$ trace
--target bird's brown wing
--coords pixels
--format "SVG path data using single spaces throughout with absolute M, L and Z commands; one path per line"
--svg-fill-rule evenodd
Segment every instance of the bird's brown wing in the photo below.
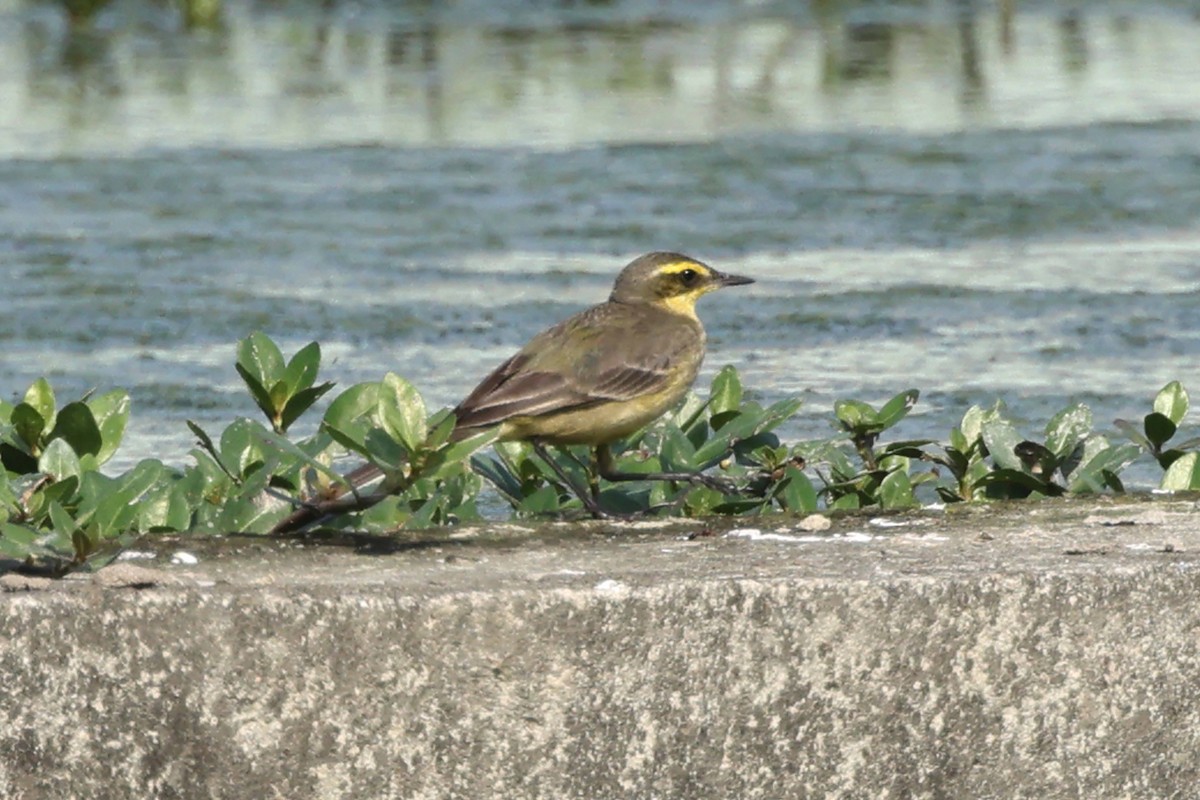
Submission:
M 587 395 L 572 389 L 566 378 L 562 374 L 526 369 L 529 359 L 521 353 L 507 361 L 490 374 L 454 411 L 458 429 L 482 428 L 498 424 L 514 416 L 543 414 L 571 408 L 577 408 L 589 404 Z
M 628 400 L 665 388 L 669 377 L 666 368 L 626 365 L 607 370 L 597 376 L 596 383 L 584 389 L 564 374 L 536 371 L 516 371 L 501 375 L 494 373 L 455 410 L 458 428 L 484 428 L 518 416 L 538 416 L 586 408 L 605 402 Z
M 477 429 L 495 425 L 517 416 L 538 416 L 582 409 L 606 402 L 628 400 L 665 389 L 671 380 L 670 366 L 676 350 L 687 343 L 692 331 L 664 331 L 656 325 L 656 337 L 629 336 L 644 322 L 641 318 L 613 319 L 613 315 L 628 313 L 601 306 L 585 312 L 538 337 L 519 353 L 500 365 L 455 409 L 458 429 Z M 586 347 L 562 348 L 558 342 L 586 342 Z

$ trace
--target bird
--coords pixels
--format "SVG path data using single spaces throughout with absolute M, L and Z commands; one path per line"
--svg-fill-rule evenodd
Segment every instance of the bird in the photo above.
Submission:
M 692 257 L 675 252 L 653 252 L 634 259 L 619 274 L 607 301 L 578 313 L 539 334 L 487 376 L 454 410 L 456 440 L 497 427 L 499 441 L 529 441 L 543 458 L 576 492 L 595 517 L 604 515 L 593 497 L 578 490 L 545 452 L 543 446 L 588 445 L 594 448 L 599 476 L 608 480 L 669 480 L 714 483 L 698 473 L 626 473 L 616 470 L 609 445 L 647 426 L 679 403 L 696 379 L 706 351 L 706 334 L 695 310 L 697 299 L 717 289 L 754 283 L 752 278 L 724 273 Z
M 706 351 L 706 333 L 694 307 L 701 297 L 718 289 L 755 283 L 751 278 L 725 273 L 679 252 L 652 252 L 634 259 L 619 272 L 608 300 L 581 311 L 536 335 L 521 349 L 494 369 L 452 410 L 456 424 L 450 438 L 455 442 L 496 428 L 498 441 L 527 441 L 596 518 L 608 516 L 591 493 L 576 485 L 548 453 L 545 446 L 587 445 L 593 448 L 599 477 L 612 481 L 687 481 L 724 489 L 722 481 L 694 472 L 629 473 L 617 470 L 609 445 L 640 430 L 677 405 L 694 383 Z M 349 487 L 359 488 L 384 474 L 369 463 L 343 476 Z M 307 519 L 302 508 L 294 518 Z

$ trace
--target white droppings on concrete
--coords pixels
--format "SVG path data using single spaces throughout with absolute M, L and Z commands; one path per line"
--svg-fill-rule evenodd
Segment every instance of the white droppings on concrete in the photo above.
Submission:
M 671 519 L 648 520 L 642 520 L 625 523 L 630 527 L 634 529 L 657 529 L 673 527 L 679 524 L 679 519 Z
M 826 535 L 800 535 L 772 532 L 766 533 L 758 529 L 750 528 L 732 530 L 725 534 L 726 538 L 742 538 L 754 541 L 770 541 L 790 543 L 820 543 L 843 542 L 859 543 L 872 541 L 876 537 L 863 532 L 851 532 Z
M 171 564 L 188 565 L 195 565 L 199 563 L 198 557 L 191 553 L 186 551 L 177 551 L 171 556 Z
M 928 520 L 920 519 L 896 520 L 883 517 L 876 517 L 869 520 L 868 524 L 875 527 L 888 528 L 894 528 L 924 525 L 928 523 Z
M 156 558 L 155 552 L 147 551 L 127 550 L 120 553 L 115 560 L 119 561 L 142 560 Z

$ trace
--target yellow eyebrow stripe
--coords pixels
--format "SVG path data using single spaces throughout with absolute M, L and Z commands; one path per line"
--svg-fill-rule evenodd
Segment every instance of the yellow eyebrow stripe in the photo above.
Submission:
M 685 261 L 678 261 L 663 265 L 659 270 L 659 274 L 677 274 L 690 269 L 702 274 L 707 274 L 711 271 L 697 262 Z

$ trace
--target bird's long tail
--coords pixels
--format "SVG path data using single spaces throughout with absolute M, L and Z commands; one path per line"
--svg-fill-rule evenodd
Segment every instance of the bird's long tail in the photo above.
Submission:
M 385 491 L 361 496 L 358 491 L 384 478 L 384 471 L 370 462 L 355 468 L 343 476 L 344 483 L 332 487 L 318 501 L 306 503 L 275 525 L 270 533 L 276 534 L 287 533 L 299 530 L 331 514 L 370 507 L 387 495 Z M 456 427 L 450 437 L 450 442 L 457 442 L 484 431 L 487 427 Z

